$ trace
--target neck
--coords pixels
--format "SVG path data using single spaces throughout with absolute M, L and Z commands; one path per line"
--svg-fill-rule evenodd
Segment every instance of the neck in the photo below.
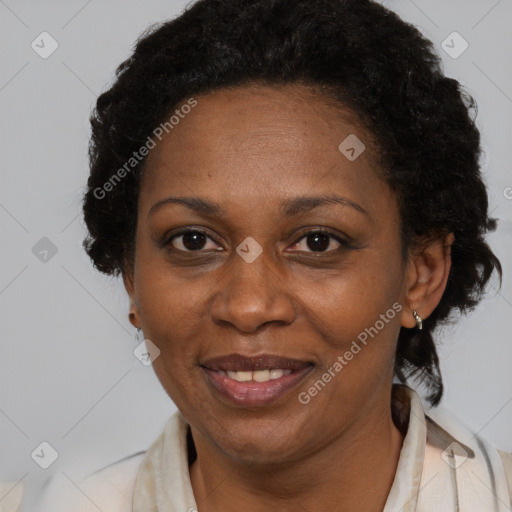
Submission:
M 395 476 L 403 437 L 393 422 L 389 401 L 378 408 L 370 408 L 369 412 L 317 451 L 292 462 L 268 465 L 259 465 L 239 463 L 228 457 L 196 432 L 192 432 L 198 456 L 190 468 L 191 483 L 200 512 L 232 512 L 242 510 L 246 512 L 259 512 L 265 509 L 287 512 L 296 511 L 298 507 L 305 510 L 321 510 L 382 512 Z

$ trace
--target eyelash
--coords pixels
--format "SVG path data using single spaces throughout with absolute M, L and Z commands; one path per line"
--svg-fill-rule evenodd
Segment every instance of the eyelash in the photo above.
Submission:
M 336 241 L 340 244 L 340 247 L 326 251 L 297 251 L 302 253 L 319 255 L 322 254 L 328 254 L 330 255 L 339 251 L 344 248 L 351 248 L 350 243 L 345 239 L 325 229 L 318 228 L 302 233 L 300 236 L 292 245 L 296 245 L 308 236 L 314 234 L 323 234 Z M 175 233 L 165 241 L 163 245 L 170 248 L 171 252 L 192 253 L 196 253 L 200 254 L 205 249 L 200 249 L 196 251 L 177 249 L 171 245 L 173 241 L 183 235 L 193 233 L 198 233 L 203 235 L 215 243 L 217 243 L 207 232 L 200 229 L 191 229 L 189 228 Z

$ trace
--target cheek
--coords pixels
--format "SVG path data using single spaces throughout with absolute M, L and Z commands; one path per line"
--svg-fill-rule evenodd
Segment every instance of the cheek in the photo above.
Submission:
M 135 285 L 137 301 L 140 315 L 149 330 L 161 333 L 167 331 L 171 333 L 190 328 L 190 317 L 195 316 L 201 303 L 201 299 L 204 295 L 204 288 L 207 284 L 203 276 L 197 275 L 192 275 L 189 269 L 181 270 L 171 265 L 167 259 L 164 250 L 155 247 L 145 236 L 141 236 L 137 243 L 137 249 L 135 269 Z
M 153 362 L 153 369 L 163 388 L 180 410 L 187 411 L 190 403 L 194 402 L 196 380 L 202 377 L 196 364 L 197 358 L 197 347 L 204 331 L 202 324 L 205 315 L 201 315 L 198 308 L 201 295 L 196 285 L 185 283 L 167 269 L 148 264 L 140 265 L 138 291 L 139 311 L 144 335 L 159 348 L 160 354 Z
M 155 371 L 160 379 L 165 379 L 168 383 L 173 375 L 179 381 L 184 379 L 182 375 L 185 368 L 189 373 L 193 360 L 192 346 L 189 342 L 200 327 L 198 323 L 205 316 L 199 314 L 198 309 L 200 301 L 200 291 L 195 284 L 188 284 L 177 278 L 175 273 L 157 264 L 145 263 L 141 259 L 136 271 L 136 280 L 138 308 L 144 334 L 146 338 L 151 340 L 160 350 L 160 355 L 153 363 Z
M 304 314 L 317 331 L 321 332 L 332 348 L 344 350 L 351 341 L 359 337 L 363 339 L 369 328 L 374 333 L 375 326 L 383 338 L 395 340 L 400 322 L 397 310 L 401 308 L 403 274 L 400 260 L 392 257 L 384 258 L 378 255 L 367 255 L 354 260 L 354 264 L 337 273 L 332 273 L 328 278 L 303 280 L 296 293 Z M 386 265 L 385 261 L 396 262 Z
M 342 421 L 347 416 L 366 409 L 363 404 L 371 404 L 376 390 L 391 385 L 394 366 L 396 343 L 400 329 L 400 315 L 401 305 L 394 294 L 385 286 L 379 287 L 374 283 L 369 292 L 358 285 L 359 279 L 352 281 L 347 279 L 339 282 L 330 281 L 330 285 L 320 286 L 316 290 L 318 299 L 317 308 L 310 310 L 308 321 L 312 337 L 316 342 L 311 344 L 311 349 L 318 357 L 320 365 L 302 389 L 301 404 L 307 403 L 309 411 L 320 411 L 328 409 L 332 415 Z M 340 403 L 340 407 L 332 406 Z

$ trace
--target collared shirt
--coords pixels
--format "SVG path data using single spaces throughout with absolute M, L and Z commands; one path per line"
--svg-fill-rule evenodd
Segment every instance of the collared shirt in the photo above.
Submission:
M 511 494 L 507 480 L 512 481 L 512 467 L 506 469 L 498 451 L 461 425 L 448 419 L 441 426 L 425 414 L 419 397 L 411 388 L 395 385 L 393 394 L 394 418 L 402 417 L 406 431 L 394 480 L 383 512 L 506 512 L 512 510 Z M 57 484 L 52 487 L 40 512 L 95 512 L 99 510 L 111 512 L 195 512 L 197 508 L 190 480 L 187 441 L 189 427 L 178 410 L 170 419 L 162 433 L 148 451 L 114 464 L 90 476 L 77 489 L 67 484 L 67 491 Z M 511 464 L 510 453 L 502 456 Z
M 14 481 L 10 482 L 0 482 L 0 512 L 18 512 L 21 505 L 23 493 L 24 485 L 22 481 Z

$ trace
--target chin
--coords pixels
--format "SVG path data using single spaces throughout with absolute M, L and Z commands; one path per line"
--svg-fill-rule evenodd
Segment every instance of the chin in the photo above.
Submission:
M 301 444 L 304 434 L 304 428 L 294 428 L 291 424 L 281 421 L 260 419 L 253 421 L 245 419 L 230 424 L 220 423 L 227 428 L 220 431 L 207 433 L 211 439 L 226 456 L 243 464 L 260 465 L 275 464 L 281 462 L 287 462 L 299 457 L 302 451 Z

